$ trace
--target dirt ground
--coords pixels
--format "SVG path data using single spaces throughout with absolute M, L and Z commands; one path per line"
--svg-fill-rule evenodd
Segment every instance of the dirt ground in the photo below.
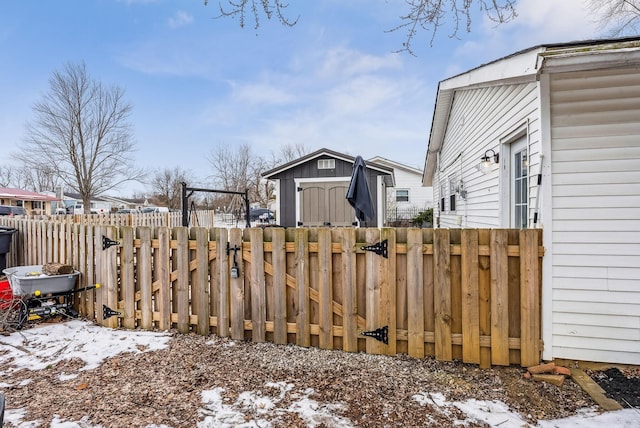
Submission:
M 336 402 L 335 412 L 359 427 L 433 426 L 448 427 L 458 416 L 456 407 L 442 412 L 435 407 L 420 405 L 414 397 L 419 394 L 442 394 L 447 401 L 498 400 L 505 403 L 525 420 L 533 424 L 539 419 L 563 418 L 574 414 L 579 409 L 596 405 L 590 397 L 568 378 L 561 387 L 525 379 L 521 367 L 497 367 L 486 369 L 458 362 L 440 362 L 431 358 L 419 359 L 402 356 L 390 357 L 278 345 L 235 341 L 224 338 L 176 334 L 170 340 L 168 349 L 137 354 L 123 354 L 105 361 L 98 369 L 82 371 L 83 362 L 75 360 L 63 362 L 36 373 L 23 369 L 2 380 L 12 386 L 3 389 L 9 407 L 28 409 L 23 420 L 50 420 L 54 414 L 67 421 L 80 421 L 84 417 L 104 427 L 141 427 L 153 424 L 175 427 L 195 427 L 202 418 L 202 391 L 223 388 L 223 399 L 233 404 L 246 390 L 268 395 L 265 385 L 282 382 L 292 385 L 294 392 L 310 394 L 310 398 L 330 409 Z M 294 413 L 273 415 L 272 426 L 302 427 L 307 425 Z M 281 398 L 283 407 L 295 394 Z

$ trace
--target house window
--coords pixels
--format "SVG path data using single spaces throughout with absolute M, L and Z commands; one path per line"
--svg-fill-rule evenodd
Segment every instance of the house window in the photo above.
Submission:
M 335 169 L 335 159 L 319 159 L 317 165 L 318 165 L 318 169 Z
M 32 201 L 32 208 L 35 209 L 43 209 L 43 202 L 41 201 Z
M 396 202 L 409 202 L 409 190 L 407 189 L 397 189 L 395 194 L 396 198 Z
M 449 211 L 454 212 L 456 209 L 456 190 L 457 192 L 456 183 L 456 177 L 455 175 L 451 175 L 450 177 L 449 175 Z
M 440 190 L 440 212 L 445 212 L 446 208 L 445 206 L 446 194 L 446 185 L 443 183 L 441 183 Z

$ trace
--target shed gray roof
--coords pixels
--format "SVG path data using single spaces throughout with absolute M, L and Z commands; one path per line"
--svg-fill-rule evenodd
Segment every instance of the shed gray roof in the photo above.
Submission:
M 269 179 L 285 171 L 305 163 L 322 156 L 327 156 L 342 160 L 353 164 L 355 161 L 355 157 L 324 148 L 306 155 L 262 173 L 263 178 Z M 380 175 L 384 175 L 385 184 L 390 187 L 394 187 L 395 183 L 393 172 L 393 168 L 373 162 L 366 161 L 367 168 L 380 172 Z

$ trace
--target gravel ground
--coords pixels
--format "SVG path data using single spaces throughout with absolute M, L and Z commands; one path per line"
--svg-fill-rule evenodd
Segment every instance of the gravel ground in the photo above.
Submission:
M 578 409 L 595 405 L 590 397 L 569 379 L 560 387 L 523 379 L 524 370 L 518 367 L 497 367 L 485 369 L 457 362 L 440 362 L 431 358 L 417 359 L 404 356 L 390 357 L 278 345 L 235 341 L 224 338 L 176 334 L 170 340 L 168 349 L 136 354 L 123 354 L 107 360 L 97 370 L 77 371 L 85 364 L 77 360 L 65 361 L 36 373 L 26 370 L 15 371 L 8 380 L 12 386 L 3 391 L 11 408 L 23 408 L 27 410 L 23 420 L 51 420 L 54 414 L 67 421 L 80 421 L 85 418 L 104 427 L 143 427 L 153 424 L 174 427 L 194 427 L 205 418 L 202 391 L 218 389 L 224 402 L 234 403 L 248 391 L 266 396 L 278 394 L 278 408 L 284 408 L 302 396 L 313 400 L 339 418 L 348 419 L 352 425 L 363 427 L 402 427 L 452 426 L 455 419 L 465 417 L 453 406 L 442 412 L 435 406 L 423 406 L 414 397 L 418 395 L 441 394 L 448 401 L 463 401 L 469 399 L 502 401 L 528 421 L 566 417 L 575 414 Z M 273 426 L 301 427 L 309 425 L 295 412 L 270 412 L 255 408 L 255 413 Z M 286 391 L 276 392 L 276 385 L 288 385 Z M 77 377 L 69 378 L 68 373 L 79 373 Z M 336 426 L 327 422 L 316 426 Z M 250 409 L 246 417 L 252 421 Z

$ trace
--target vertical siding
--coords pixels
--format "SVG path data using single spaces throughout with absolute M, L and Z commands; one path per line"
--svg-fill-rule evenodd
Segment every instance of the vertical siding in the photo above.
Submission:
M 635 70 L 575 72 L 551 76 L 552 193 L 553 285 L 553 357 L 640 364 L 640 74 Z
M 539 129 L 538 90 L 535 82 L 520 84 L 479 88 L 459 91 L 455 93 L 440 160 L 440 164 L 435 173 L 433 186 L 434 210 L 435 216 L 440 215 L 440 227 L 471 227 L 476 228 L 509 226 L 501 224 L 500 195 L 506 193 L 500 189 L 500 172 L 498 168 L 486 176 L 476 169 L 485 150 L 492 149 L 497 153 L 501 152 L 500 141 L 518 127 L 529 124 L 530 174 L 537 174 L 539 167 L 540 134 Z M 448 177 L 453 174 L 462 179 L 467 193 L 466 200 L 457 196 L 455 213 L 448 210 L 441 212 L 439 208 L 440 194 L 440 181 L 447 183 Z M 531 179 L 530 190 L 536 184 Z M 529 191 L 530 196 L 535 197 L 535 192 Z M 535 203 L 530 200 L 530 208 Z
M 280 183 L 278 224 L 285 227 L 297 227 L 296 208 L 296 200 L 297 186 L 295 180 L 301 178 L 314 178 L 316 182 L 321 183 L 336 177 L 343 177 L 350 179 L 353 169 L 353 164 L 339 159 L 335 159 L 335 164 L 335 168 L 319 170 L 316 163 L 320 159 L 334 159 L 333 157 L 327 155 L 312 159 L 306 162 L 286 170 L 272 177 L 274 179 L 279 179 Z M 376 185 L 379 172 L 366 168 L 366 174 L 373 202 L 378 201 L 378 186 Z M 377 219 L 368 222 L 368 226 L 377 226 Z M 376 206 L 376 215 L 380 208 Z M 344 196 L 346 200 L 346 190 Z

